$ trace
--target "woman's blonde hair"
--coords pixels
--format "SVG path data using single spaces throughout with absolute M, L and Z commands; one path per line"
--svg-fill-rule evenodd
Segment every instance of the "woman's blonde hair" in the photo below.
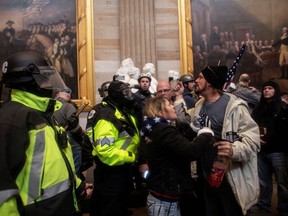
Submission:
M 165 95 L 159 95 L 161 96 L 154 97 L 149 99 L 146 103 L 143 110 L 143 115 L 149 117 L 159 117 L 159 112 L 161 111 L 165 111 L 165 104 L 167 100 L 164 96 Z

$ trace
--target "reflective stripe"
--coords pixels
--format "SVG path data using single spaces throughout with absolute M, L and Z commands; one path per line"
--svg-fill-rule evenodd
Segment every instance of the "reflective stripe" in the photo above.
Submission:
M 40 197 L 41 199 L 42 200 L 50 198 L 56 195 L 57 194 L 58 194 L 69 189 L 70 183 L 69 179 L 67 179 L 54 185 L 50 187 L 45 189 L 44 191 L 43 189 L 43 195 Z
M 30 181 L 29 179 L 28 203 L 30 203 L 36 200 L 36 199 L 40 199 L 42 200 L 50 198 L 60 193 L 69 189 L 70 183 L 69 179 L 66 179 L 48 188 L 44 189 L 41 188 L 41 173 L 43 165 L 43 161 L 45 148 L 45 131 L 41 131 L 37 133 L 36 134 L 35 147 L 34 147 L 32 163 L 31 164 Z
M 109 138 L 105 137 L 100 139 L 99 139 L 94 142 L 93 145 L 94 146 L 96 147 L 97 145 L 101 144 L 101 146 L 104 146 L 106 144 L 110 146 L 110 144 L 115 142 L 115 139 L 112 137 Z
M 42 191 L 40 195 L 39 191 L 41 189 L 40 186 L 41 182 L 40 181 L 41 173 L 43 165 L 44 152 L 45 148 L 45 131 L 43 130 L 36 134 L 36 138 L 35 143 L 34 150 L 32 158 L 31 169 L 29 180 L 28 195 L 29 195 L 28 199 L 28 203 L 30 203 L 39 197 L 42 193 Z
M 127 137 L 125 141 L 122 145 L 120 149 L 125 150 L 128 148 L 131 143 L 132 139 L 131 137 Z
M 118 137 L 120 138 L 128 136 L 131 136 L 126 132 L 128 131 L 121 131 L 123 132 L 119 133 Z
M 124 131 L 119 134 L 119 138 L 126 137 L 127 137 L 122 145 L 120 149 L 125 150 L 128 148 L 132 141 L 132 139 L 129 134 L 125 131 Z
M 120 148 L 120 149 L 125 150 L 128 148 L 132 141 L 132 139 L 126 131 L 124 131 L 119 134 L 119 138 L 126 137 L 127 137 L 124 142 Z M 97 145 L 101 144 L 101 146 L 104 146 L 105 144 L 110 146 L 110 144 L 115 142 L 115 139 L 113 138 L 109 138 L 105 137 L 100 139 L 99 139 L 94 142 L 93 145 L 94 146 L 96 147 Z
M 12 197 L 17 194 L 19 193 L 17 189 L 11 189 L 7 190 L 4 190 L 0 191 L 0 206 L 7 200 L 11 197 Z

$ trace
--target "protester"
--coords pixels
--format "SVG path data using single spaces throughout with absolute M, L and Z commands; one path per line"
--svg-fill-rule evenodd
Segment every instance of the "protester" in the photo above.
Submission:
M 165 81 L 159 81 L 159 82 L 157 86 L 157 96 L 164 95 L 164 97 L 168 99 L 171 103 L 173 103 L 177 116 L 177 121 L 189 123 L 190 124 L 191 123 L 191 119 L 188 113 L 187 112 L 187 107 L 185 102 L 183 98 L 184 87 L 181 81 L 171 81 L 171 87 L 169 82 Z
M 179 205 L 184 194 L 192 194 L 195 189 L 190 170 L 190 162 L 203 156 L 205 151 L 213 152 L 213 131 L 208 128 L 203 129 L 198 132 L 198 137 L 194 139 L 193 132 L 190 126 L 186 128 L 186 133 L 171 124 L 171 121 L 175 121 L 177 117 L 174 107 L 167 98 L 162 95 L 148 100 L 144 108 L 144 119 L 142 133 L 146 141 L 143 146 L 145 157 L 147 161 L 149 168 L 148 174 L 146 175 L 149 192 L 147 199 L 147 210 L 149 216 L 164 215 L 183 215 L 181 216 L 191 215 L 191 212 L 180 211 Z M 195 215 L 198 215 L 197 197 L 190 199 Z M 189 134 L 191 142 L 180 133 Z M 219 154 L 226 154 L 227 149 L 219 151 Z M 216 156 L 217 150 L 214 150 Z M 223 148 L 219 146 L 218 148 Z
M 195 94 L 194 93 L 195 80 L 193 75 L 187 74 L 186 75 L 182 75 L 180 78 L 180 80 L 183 84 L 184 88 L 183 97 L 185 101 L 187 108 L 188 109 L 192 109 L 190 108 L 194 107 L 195 103 L 197 100 L 197 95 Z
M 150 73 L 141 73 L 138 79 L 139 89 L 134 95 L 136 101 L 139 103 L 140 107 L 144 107 L 145 102 L 150 98 L 155 96 L 149 91 L 149 87 L 151 86 L 151 77 Z
M 259 182 L 257 172 L 257 153 L 260 149 L 259 130 L 257 125 L 253 120 L 248 112 L 247 103 L 231 94 L 227 93 L 223 93 L 222 89 L 225 83 L 228 70 L 227 66 L 205 66 L 195 81 L 195 89 L 196 93 L 202 96 L 190 112 L 192 119 L 192 124 L 193 128 L 209 127 L 214 131 L 215 137 L 222 145 L 229 149 L 230 155 L 227 159 L 228 163 L 228 168 L 221 184 L 219 188 L 215 188 L 208 184 L 205 184 L 206 215 L 211 216 L 220 215 L 218 216 L 245 215 L 248 209 L 257 202 L 259 191 Z
M 274 81 L 268 81 L 263 84 L 261 98 L 259 104 L 254 110 L 252 114 L 253 119 L 256 121 L 260 129 L 261 150 L 258 154 L 258 171 L 260 183 L 260 198 L 257 204 L 250 209 L 253 214 L 253 212 L 260 213 L 272 213 L 272 207 L 271 203 L 273 187 L 273 180 L 272 176 L 274 175 L 277 186 L 277 210 L 279 211 L 279 215 L 288 215 L 288 164 L 287 160 L 288 156 L 287 135 L 288 127 L 288 104 L 281 100 L 280 89 L 278 83 Z
M 251 82 L 250 78 L 248 74 L 244 73 L 245 74 L 241 74 L 239 78 L 239 82 L 237 84 L 236 91 L 233 92 L 233 94 L 247 102 L 249 110 L 250 115 L 251 114 L 253 110 L 259 102 L 260 101 L 261 93 L 259 90 L 252 86 L 250 86 L 250 82 Z
M 152 79 L 151 78 L 151 73 L 147 72 L 148 73 L 145 73 L 144 72 L 139 75 L 138 79 L 139 89 L 134 95 L 135 99 L 137 102 L 139 106 L 141 112 L 141 116 L 139 115 L 141 119 L 139 121 L 139 130 L 140 130 L 142 122 L 142 114 L 144 106 L 147 100 L 155 96 L 155 95 L 151 93 L 149 89 L 150 89 Z M 146 197 L 148 194 L 147 188 L 146 186 L 145 179 L 143 179 L 140 172 L 139 171 L 138 162 L 135 167 L 134 174 L 134 181 L 136 190 L 133 197 L 133 203 L 137 203 L 139 207 L 140 205 L 144 206 L 146 202 Z M 142 198 L 145 197 L 145 199 Z

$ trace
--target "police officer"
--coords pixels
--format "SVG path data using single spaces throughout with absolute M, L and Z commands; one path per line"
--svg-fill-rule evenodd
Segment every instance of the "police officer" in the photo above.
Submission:
M 37 215 L 46 216 L 70 216 L 75 214 L 79 210 L 76 195 L 86 195 L 85 185 L 75 178 L 73 159 L 70 145 L 67 142 L 66 136 L 64 128 L 58 127 L 51 117 L 54 111 L 54 106 L 60 104 L 51 98 L 52 92 L 66 87 L 59 74 L 55 71 L 53 67 L 49 66 L 43 57 L 34 53 L 27 53 L 21 52 L 10 56 L 3 64 L 3 74 L 1 82 L 7 88 L 11 88 L 11 100 L 1 103 L 0 114 L 0 171 L 1 175 L 0 182 L 0 215 L 20 215 L 33 216 Z
M 77 105 L 71 101 L 71 95 L 72 91 L 71 89 L 67 87 L 67 88 L 59 90 L 56 95 L 55 100 L 61 102 L 61 106 L 59 109 L 56 105 L 56 110 L 53 115 L 53 116 L 56 120 L 58 124 L 65 128 L 66 128 L 67 134 L 69 139 L 69 143 L 71 144 L 73 154 L 75 169 L 76 173 L 78 177 L 83 176 L 81 175 L 82 155 L 82 151 L 83 135 L 84 133 L 79 123 L 79 118 L 77 114 L 76 116 L 76 113 L 78 109 Z
M 108 88 L 111 82 L 112 81 L 107 81 L 103 83 L 102 84 L 100 88 L 98 88 L 99 95 L 103 98 L 103 99 L 107 97 L 108 95 Z
M 128 195 L 133 191 L 132 166 L 136 159 L 136 152 L 140 139 L 137 122 L 133 106 L 135 102 L 129 85 L 120 81 L 112 81 L 108 88 L 108 95 L 105 101 L 101 102 L 102 106 L 98 106 L 98 110 L 91 110 L 88 115 L 88 119 L 86 128 L 93 128 L 92 133 L 89 134 L 93 144 L 93 149 L 92 153 L 96 161 L 96 167 L 94 171 L 94 188 L 91 200 L 90 216 L 127 216 Z

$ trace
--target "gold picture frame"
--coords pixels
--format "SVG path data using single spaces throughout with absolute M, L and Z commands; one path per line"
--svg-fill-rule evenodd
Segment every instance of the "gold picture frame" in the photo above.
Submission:
M 77 51 L 77 59 L 70 60 L 66 65 L 69 78 L 73 77 L 70 73 L 77 73 L 77 77 L 73 81 L 69 80 L 67 84 L 75 93 L 72 98 L 75 103 L 80 107 L 87 104 L 85 111 L 95 103 L 94 76 L 94 49 L 93 0 L 75 0 L 75 2 L 67 0 L 67 10 L 62 12 L 63 2 L 59 1 L 58 8 L 56 4 L 50 4 L 50 1 L 25 1 L 25 4 L 21 0 L 10 2 L 1 2 L 1 29 L 2 27 L 0 44 L 2 48 L 0 54 L 0 60 L 1 66 L 7 56 L 17 52 L 29 51 L 37 52 L 46 57 L 52 62 L 60 56 L 60 52 L 56 45 L 54 35 L 58 33 L 64 32 L 64 25 L 68 23 L 74 26 L 69 35 L 71 40 L 75 33 L 76 44 L 75 48 L 63 48 L 63 53 L 65 51 L 74 57 Z M 2 100 L 8 99 L 9 95 L 9 90 L 4 88 Z M 73 11 L 73 16 L 66 17 L 67 12 Z M 59 33 L 58 43 L 63 35 Z M 59 70 L 60 60 L 55 68 Z M 50 13 L 55 12 L 55 19 Z M 68 20 L 74 16 L 76 20 Z M 59 14 L 63 16 L 58 21 Z M 77 87 L 77 91 L 74 91 L 74 87 Z
M 77 6 L 76 14 L 77 20 L 76 18 L 77 28 L 77 53 L 78 69 L 77 67 L 78 75 L 78 99 L 73 100 L 79 107 L 86 106 L 85 111 L 89 110 L 95 103 L 94 76 L 94 44 L 93 39 L 94 41 L 93 7 L 93 0 L 76 0 L 76 8 Z
M 192 37 L 192 28 L 191 11 L 191 7 L 190 0 L 182 0 L 178 1 L 178 11 L 179 31 L 180 53 L 180 69 L 181 73 L 185 74 L 188 73 L 194 74 L 193 50 Z

